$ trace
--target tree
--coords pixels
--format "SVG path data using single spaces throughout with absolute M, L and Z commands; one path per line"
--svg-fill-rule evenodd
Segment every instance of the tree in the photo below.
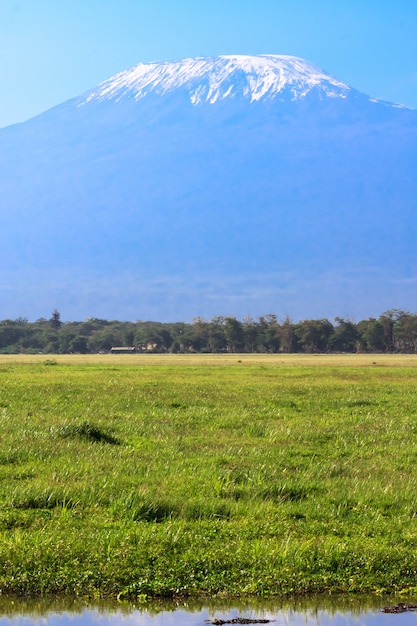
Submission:
M 58 333 L 59 343 L 59 347 L 58 349 L 60 354 L 66 354 L 72 351 L 71 347 L 72 343 L 77 337 L 77 333 L 75 329 L 70 325 L 66 326 Z
M 386 344 L 385 342 L 384 327 L 382 323 L 374 318 L 370 318 L 367 320 L 363 320 L 358 323 L 357 327 L 359 338 L 360 349 L 370 352 L 384 352 Z
M 242 324 L 240 321 L 233 317 L 226 317 L 224 320 L 224 333 L 227 345 L 227 352 L 241 352 L 243 349 L 243 344 L 244 336 Z
M 262 351 L 271 352 L 278 352 L 281 344 L 281 328 L 278 322 L 276 314 L 267 314 L 267 315 L 259 317 L 258 321 L 259 323 L 259 330 L 260 340 L 259 345 L 262 349 Z
M 336 317 L 337 326 L 335 326 L 329 342 L 332 350 L 343 352 L 354 352 L 356 351 L 359 339 L 359 335 L 356 327 L 352 322 L 339 317 Z
M 52 316 L 50 320 L 51 325 L 55 330 L 59 330 L 61 328 L 62 324 L 60 313 L 57 309 L 54 309 Z
M 396 315 L 395 311 L 389 311 L 379 316 L 378 320 L 381 324 L 383 329 L 383 334 L 385 347 L 384 348 L 386 352 L 393 352 L 394 348 L 394 341 L 393 334 L 394 326 Z
M 221 316 L 216 316 L 211 319 L 209 324 L 208 339 L 208 346 L 211 352 L 215 353 L 220 352 L 226 349 L 226 342 L 224 330 L 224 318 Z
M 72 353 L 79 353 L 84 354 L 88 352 L 87 341 L 88 338 L 84 336 L 80 335 L 76 336 L 78 337 L 75 337 L 70 341 L 69 346 L 69 351 Z
M 250 315 L 243 318 L 243 332 L 244 350 L 247 352 L 258 352 L 259 348 L 258 344 L 259 326 Z
M 184 331 L 185 339 L 184 347 L 190 349 L 190 348 L 198 352 L 203 351 L 208 351 L 210 326 L 208 321 L 207 321 L 202 317 L 193 318 L 191 325 L 188 329 Z
M 174 339 L 171 349 L 172 352 L 192 352 L 201 351 L 201 348 L 195 348 L 198 342 L 196 337 L 192 326 L 187 326 L 180 332 L 176 331 L 173 333 Z
M 138 323 L 134 338 L 136 344 L 139 349 L 143 351 L 154 352 L 165 352 L 169 350 L 174 342 L 173 338 L 168 329 L 168 325 L 158 322 L 143 322 Z
M 288 315 L 286 315 L 283 322 L 279 328 L 279 336 L 281 341 L 281 345 L 283 352 L 287 353 L 291 353 L 297 351 L 298 344 L 296 335 L 295 330 L 296 326 Z
M 329 349 L 329 339 L 333 332 L 333 326 L 329 320 L 325 319 L 319 320 L 305 320 L 296 325 L 295 333 L 305 351 L 310 353 L 323 352 L 327 352 Z
M 109 351 L 112 347 L 116 346 L 120 346 L 122 342 L 121 339 L 120 333 L 114 330 L 111 325 L 109 325 L 93 332 L 87 341 L 88 350 L 92 352 Z
M 20 352 L 19 347 L 16 345 L 21 337 L 24 336 L 24 328 L 12 320 L 5 320 L 0 323 L 0 349 L 8 348 L 9 350 L 13 347 L 13 352 Z
M 395 320 L 393 333 L 395 346 L 398 351 L 409 353 L 417 353 L 417 314 L 403 313 Z

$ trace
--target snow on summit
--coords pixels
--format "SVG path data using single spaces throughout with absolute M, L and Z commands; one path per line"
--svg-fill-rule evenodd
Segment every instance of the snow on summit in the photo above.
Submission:
M 346 97 L 350 89 L 347 85 L 326 74 L 318 67 L 300 58 L 282 55 L 224 55 L 224 56 L 204 58 L 199 57 L 170 62 L 141 63 L 108 79 L 87 94 L 82 103 L 98 99 L 113 99 L 118 100 L 126 96 L 139 99 L 151 94 L 163 95 L 181 87 L 187 91 L 191 102 L 195 105 L 205 102 L 210 103 L 229 97 L 243 97 L 253 101 L 273 98 L 284 91 L 290 94 L 291 99 L 296 100 L 302 98 L 313 89 L 317 88 L 328 97 Z

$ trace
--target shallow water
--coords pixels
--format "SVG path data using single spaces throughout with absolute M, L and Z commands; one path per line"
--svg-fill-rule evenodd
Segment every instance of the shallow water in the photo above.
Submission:
M 383 606 L 395 604 L 401 602 L 416 603 L 417 598 L 339 596 L 321 596 L 316 598 L 267 601 L 254 599 L 242 601 L 211 600 L 170 603 L 163 602 L 141 605 L 105 602 L 90 604 L 75 599 L 59 598 L 15 599 L 0 597 L 0 626 L 104 626 L 207 626 L 206 620 L 210 620 L 216 617 L 224 620 L 239 617 L 273 619 L 272 626 L 417 626 L 417 612 L 412 611 L 400 614 L 386 614 L 380 611 Z

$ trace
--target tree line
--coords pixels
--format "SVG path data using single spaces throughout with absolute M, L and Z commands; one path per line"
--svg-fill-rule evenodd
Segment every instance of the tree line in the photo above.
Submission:
M 7 354 L 23 353 L 32 354 L 106 353 L 115 347 L 134 347 L 137 352 L 176 353 L 303 353 L 354 352 L 417 353 L 417 314 L 398 310 L 387 311 L 378 317 L 362 320 L 356 323 L 348 319 L 336 317 L 333 322 L 327 319 L 312 319 L 294 322 L 287 316 L 280 321 L 274 313 L 255 318 L 248 316 L 241 320 L 231 316 L 215 316 L 209 320 L 199 317 L 188 323 L 182 322 L 168 323 L 148 321 L 126 322 L 90 318 L 82 322 L 62 322 L 59 311 L 55 310 L 49 319 L 42 318 L 30 323 L 26 318 L 0 321 L 0 353 Z

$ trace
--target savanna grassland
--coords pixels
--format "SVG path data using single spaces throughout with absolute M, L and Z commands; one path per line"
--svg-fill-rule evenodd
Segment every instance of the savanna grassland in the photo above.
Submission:
M 3 593 L 66 593 L 95 596 L 137 597 L 210 594 L 263 596 L 328 591 L 417 592 L 417 356 L 351 355 L 347 356 L 235 355 L 161 355 L 82 357 L 28 357 L 8 356 L 0 357 L 0 588 Z

